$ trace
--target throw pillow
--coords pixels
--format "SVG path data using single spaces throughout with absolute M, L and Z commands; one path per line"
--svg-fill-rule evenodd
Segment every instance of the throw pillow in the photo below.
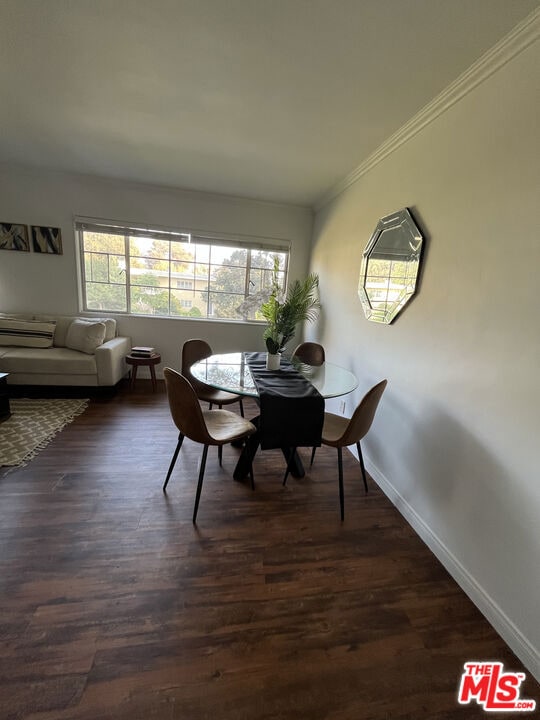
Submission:
M 5 346 L 34 347 L 32 348 L 47 348 L 52 347 L 55 324 L 54 322 L 44 322 L 28 320 L 23 320 L 15 318 L 0 318 L 0 345 Z
M 103 344 L 106 330 L 104 323 L 100 322 L 92 323 L 77 319 L 74 319 L 68 329 L 66 340 L 66 347 L 75 350 L 88 354 L 94 354 L 97 347 Z
M 115 338 L 116 336 L 116 330 L 117 326 L 116 319 L 110 318 L 105 318 L 101 320 L 103 321 L 106 327 L 105 342 Z
M 100 322 L 104 324 L 106 329 L 104 343 L 116 337 L 116 320 L 112 318 L 98 318 L 94 319 L 90 318 L 79 318 L 87 322 Z

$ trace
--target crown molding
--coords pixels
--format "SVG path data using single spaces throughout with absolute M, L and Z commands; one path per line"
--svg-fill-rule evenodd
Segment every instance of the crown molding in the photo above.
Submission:
M 329 189 L 313 206 L 315 213 L 343 192 L 365 174 L 445 112 L 538 39 L 540 35 L 540 6 L 530 14 L 507 35 L 488 51 L 396 132 L 391 136 L 372 154 L 344 178 Z

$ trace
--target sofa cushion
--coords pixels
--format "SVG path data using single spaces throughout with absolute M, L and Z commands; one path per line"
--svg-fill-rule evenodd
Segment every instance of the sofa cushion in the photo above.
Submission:
M 106 328 L 104 342 L 106 342 L 116 337 L 116 319 L 112 318 L 97 318 L 94 320 L 104 323 Z M 84 320 L 91 321 L 91 318 L 83 318 Z
M 112 318 L 100 318 L 80 317 L 79 320 L 90 323 L 100 322 L 104 324 L 106 329 L 105 334 L 104 343 L 116 337 L 116 320 Z
M 40 320 L 52 320 L 56 321 L 56 327 L 53 340 L 54 347 L 66 347 L 67 332 L 72 322 L 75 318 L 75 316 L 66 316 L 60 315 L 56 316 L 46 315 L 35 315 L 33 319 Z
M 58 316 L 56 319 L 56 328 L 53 341 L 53 345 L 56 347 L 66 347 L 67 332 L 73 320 L 73 316 Z
M 0 345 L 7 346 L 13 346 L 35 348 L 48 348 L 52 346 L 55 327 L 55 322 L 42 322 L 4 317 L 0 319 Z
M 66 338 L 66 346 L 67 348 L 88 354 L 94 354 L 97 347 L 103 344 L 105 337 L 106 328 L 104 323 L 100 322 L 87 322 L 80 319 L 74 318 L 69 326 Z
M 97 371 L 96 366 L 95 356 L 64 348 L 21 348 L 6 348 L 6 352 L 0 356 L 0 367 L 2 372 L 13 373 L 57 374 L 68 375 L 95 375 Z
M 72 321 L 75 319 L 89 323 L 100 322 L 104 323 L 106 328 L 104 343 L 116 337 L 117 324 L 115 318 L 97 318 L 70 316 L 35 315 L 32 319 L 41 320 L 56 321 L 56 328 L 53 341 L 54 347 L 66 347 L 67 334 Z

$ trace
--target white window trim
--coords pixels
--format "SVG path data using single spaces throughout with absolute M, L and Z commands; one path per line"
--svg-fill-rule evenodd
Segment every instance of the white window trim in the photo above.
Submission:
M 131 317 L 149 317 L 156 319 L 243 324 L 264 324 L 260 320 L 236 318 L 222 318 L 210 316 L 194 317 L 170 315 L 147 315 L 140 313 L 134 313 L 129 310 L 129 292 L 127 298 L 128 310 L 98 310 L 87 307 L 85 269 L 82 230 L 101 232 L 121 233 L 126 237 L 141 235 L 152 238 L 164 240 L 174 239 L 170 236 L 189 237 L 188 242 L 196 242 L 218 246 L 230 246 L 268 252 L 285 253 L 284 284 L 286 289 L 289 275 L 291 242 L 280 238 L 224 233 L 217 233 L 193 228 L 172 228 L 156 224 L 148 225 L 144 223 L 114 221 L 76 215 L 73 220 L 76 240 L 76 248 L 79 301 L 81 312 L 88 314 L 100 314 L 107 313 Z M 246 289 L 249 281 L 249 262 L 246 268 Z M 127 289 L 129 290 L 129 271 L 126 270 Z

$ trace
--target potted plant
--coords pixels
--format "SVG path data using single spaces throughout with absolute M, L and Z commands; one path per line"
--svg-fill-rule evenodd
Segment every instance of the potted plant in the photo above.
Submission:
M 268 352 L 267 363 L 267 369 L 278 369 L 280 362 L 280 354 L 288 342 L 294 337 L 297 324 L 306 321 L 313 321 L 317 316 L 320 305 L 318 298 L 318 291 L 319 279 L 317 274 L 312 273 L 302 282 L 296 280 L 289 289 L 285 297 L 283 297 L 278 284 L 278 261 L 276 257 L 274 264 L 274 275 L 269 299 L 260 306 L 261 313 L 267 322 L 267 326 L 263 335 Z

